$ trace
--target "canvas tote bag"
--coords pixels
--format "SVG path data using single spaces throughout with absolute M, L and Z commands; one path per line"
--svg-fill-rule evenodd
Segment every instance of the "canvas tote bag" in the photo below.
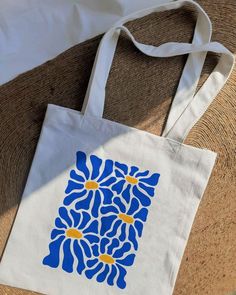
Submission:
M 0 265 L 0 283 L 48 294 L 118 295 L 122 294 L 133 295 L 168 295 L 172 293 L 177 274 L 196 211 L 213 168 L 216 157 L 214 152 L 183 144 L 184 139 L 193 125 L 202 115 L 210 103 L 225 83 L 232 69 L 234 60 L 233 55 L 219 43 L 209 42 L 211 35 L 211 25 L 208 17 L 198 4 L 185 0 L 140 11 L 125 18 L 113 27 L 104 35 L 97 53 L 82 112 L 53 105 L 48 106 L 38 145 L 18 213 Z M 168 121 L 161 137 L 107 120 L 102 117 L 105 97 L 105 87 L 120 31 L 124 32 L 139 50 L 152 57 L 166 57 L 184 54 L 189 54 L 170 112 Z M 152 12 L 175 9 L 190 3 L 194 5 L 199 14 L 192 43 L 167 43 L 157 47 L 138 43 L 123 23 L 146 15 Z M 202 87 L 195 93 L 207 51 L 218 52 L 221 56 L 219 62 Z

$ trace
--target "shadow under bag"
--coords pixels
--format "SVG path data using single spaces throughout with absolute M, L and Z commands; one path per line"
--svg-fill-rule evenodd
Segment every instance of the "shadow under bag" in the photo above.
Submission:
M 54 105 L 48 105 L 39 141 L 16 219 L 0 265 L 0 283 L 48 294 L 117 295 L 121 294 L 130 295 L 172 295 L 178 270 L 196 212 L 214 165 L 216 154 L 211 151 L 182 144 L 194 124 L 198 121 L 227 80 L 233 67 L 234 57 L 224 46 L 216 42 L 210 42 L 212 29 L 210 19 L 198 4 L 189 0 L 181 0 L 137 12 L 122 19 L 105 34 L 98 49 L 83 107 L 81 112 Z M 169 57 L 189 53 L 162 137 L 104 119 L 103 114 L 105 95 L 105 88 L 119 35 L 122 30 L 139 50 L 145 54 L 154 57 Z M 139 43 L 123 24 L 154 12 L 176 9 L 190 3 L 199 12 L 192 43 L 166 43 L 157 47 Z M 207 51 L 218 52 L 221 56 L 217 65 L 201 88 L 196 91 Z

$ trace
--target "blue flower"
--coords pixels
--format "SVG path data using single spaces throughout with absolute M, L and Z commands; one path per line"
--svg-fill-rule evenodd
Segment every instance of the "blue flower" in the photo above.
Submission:
M 72 209 L 69 211 L 64 207 L 59 207 L 59 216 L 55 220 L 55 227 L 51 233 L 51 239 L 52 241 L 49 245 L 49 254 L 43 260 L 43 264 L 49 266 L 53 268 L 57 268 L 61 264 L 63 270 L 69 273 L 73 272 L 73 268 L 77 266 L 77 271 L 80 275 L 85 267 L 85 256 L 89 258 L 92 256 L 91 249 L 91 245 L 99 242 L 98 233 L 98 221 L 96 220 L 91 221 L 90 215 L 86 212 L 81 212 L 79 213 Z M 60 257 L 62 257 L 62 264 L 60 261 Z
M 125 204 L 120 197 L 115 197 L 112 205 L 105 206 L 101 207 L 101 212 L 103 216 L 101 219 L 101 228 L 100 233 L 103 237 L 106 234 L 107 237 L 113 237 L 117 235 L 120 241 L 124 241 L 128 236 L 128 240 L 133 244 L 135 250 L 139 249 L 138 248 L 137 236 L 141 238 L 143 227 L 143 225 L 147 218 L 148 212 L 147 208 L 141 207 L 140 209 L 140 204 L 136 198 L 132 198 L 129 205 Z
M 102 238 L 99 244 L 100 245 L 96 244 L 92 246 L 93 257 L 87 261 L 87 267 L 90 269 L 86 269 L 85 274 L 88 279 L 92 279 L 96 275 L 97 282 L 102 282 L 106 281 L 108 285 L 112 285 L 116 284 L 119 288 L 124 289 L 126 286 L 125 277 L 127 272 L 126 269 L 127 266 L 131 266 L 134 262 L 135 254 L 130 253 L 131 246 L 129 242 L 125 242 L 122 246 L 118 239 L 114 238 L 115 239 Z M 130 254 L 127 254 L 128 251 Z
M 159 173 L 152 174 L 148 171 L 140 171 L 138 167 L 131 166 L 110 160 L 103 160 L 94 155 L 86 156 L 85 152 L 77 151 L 76 168 L 71 171 L 69 180 L 65 192 L 64 206 L 59 208 L 59 214 L 55 221 L 55 226 L 51 233 L 51 241 L 49 245 L 49 253 L 43 260 L 43 264 L 53 268 L 61 267 L 65 271 L 69 273 L 76 272 L 85 276 L 89 279 L 96 277 L 97 282 L 105 282 L 109 285 L 115 285 L 119 288 L 124 289 L 127 285 L 125 279 L 128 267 L 133 265 L 135 257 L 135 252 L 138 248 L 138 238 L 142 237 L 143 226 L 146 221 L 148 213 L 147 207 L 151 204 L 151 200 L 154 195 L 154 190 L 159 178 Z
M 91 205 L 91 212 L 94 217 L 98 217 L 98 213 L 99 207 L 101 203 L 108 204 L 112 202 L 113 192 L 109 187 L 116 181 L 115 177 L 111 175 L 113 171 L 113 161 L 109 160 L 103 161 L 95 155 L 91 155 L 88 160 L 91 160 L 86 162 L 86 154 L 79 151 L 77 154 L 77 161 L 76 165 L 77 171 L 73 170 L 69 173 L 71 178 L 69 181 L 65 192 L 67 195 L 64 200 L 64 205 L 66 206 L 70 205 L 73 201 L 77 200 L 75 207 L 77 210 L 82 209 L 89 210 Z
M 160 174 L 156 173 L 150 175 L 150 172 L 148 170 L 141 172 L 137 166 L 131 166 L 129 170 L 127 165 L 119 163 L 120 162 L 115 162 L 115 169 L 114 171 L 117 178 L 117 182 L 112 185 L 112 190 L 116 192 L 119 196 L 121 194 L 128 204 L 132 195 L 138 199 L 143 206 L 149 206 L 151 203 L 150 197 L 154 197 L 154 189 L 158 182 Z

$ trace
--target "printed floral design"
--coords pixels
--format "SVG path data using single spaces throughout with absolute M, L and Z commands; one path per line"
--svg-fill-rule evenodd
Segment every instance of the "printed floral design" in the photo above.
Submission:
M 117 194 L 121 194 L 124 199 L 128 202 L 130 201 L 131 195 L 137 198 L 143 206 L 148 206 L 152 203 L 150 197 L 154 197 L 154 189 L 157 184 L 160 175 L 158 173 L 152 174 L 150 177 L 149 174 L 150 174 L 148 170 L 141 172 L 138 167 L 132 166 L 129 168 L 127 165 L 115 162 L 115 174 L 117 178 L 117 182 L 112 186 L 112 190 L 116 192 Z
M 87 265 L 89 269 L 85 271 L 85 275 L 90 280 L 93 276 L 97 275 L 96 279 L 98 282 L 102 282 L 106 280 L 109 285 L 113 285 L 116 276 L 116 282 L 118 287 L 122 289 L 126 288 L 125 276 L 127 272 L 125 267 L 133 265 L 135 254 L 128 254 L 131 248 L 130 242 L 126 242 L 121 246 L 119 239 L 115 238 L 111 240 L 107 238 L 102 238 L 100 244 L 92 245 L 93 258 L 87 261 Z
M 141 238 L 143 228 L 143 224 L 147 218 L 148 211 L 145 207 L 140 207 L 139 201 L 135 198 L 132 199 L 127 210 L 126 204 L 125 204 L 120 197 L 115 197 L 113 205 L 101 207 L 101 211 L 102 215 L 104 215 L 101 219 L 101 233 L 102 237 L 106 233 L 106 237 L 111 237 L 115 236 L 119 233 L 119 240 L 124 241 L 128 236 L 128 240 L 133 243 L 134 248 L 136 251 L 138 247 L 137 236 Z
M 55 226 L 52 230 L 51 235 L 51 240 L 49 244 L 49 254 L 45 256 L 42 262 L 43 264 L 52 268 L 60 268 L 69 273 L 75 272 L 91 280 L 95 277 L 97 282 L 105 282 L 112 287 L 114 285 L 123 290 L 126 286 L 126 276 L 128 267 L 133 265 L 138 247 L 138 242 L 142 235 L 144 224 L 147 220 L 148 214 L 148 209 L 155 194 L 155 190 L 160 176 L 158 173 L 151 174 L 148 170 L 142 172 L 137 166 L 131 166 L 111 160 L 103 160 L 94 155 L 87 156 L 84 152 L 78 151 L 76 161 L 76 167 L 70 171 L 70 178 L 67 186 L 65 190 L 66 195 L 64 199 L 63 204 L 59 209 L 59 213 L 55 220 Z
M 60 206 L 59 211 L 59 217 L 56 218 L 55 223 L 55 228 L 52 230 L 51 235 L 52 242 L 49 245 L 50 254 L 43 259 L 43 264 L 55 268 L 59 266 L 60 260 L 60 252 L 64 253 L 63 254 L 62 269 L 65 271 L 70 273 L 73 272 L 73 265 L 75 260 L 79 261 L 78 262 L 77 271 L 80 275 L 85 267 L 84 261 L 84 257 L 91 257 L 91 249 L 90 245 L 94 243 L 99 241 L 98 232 L 98 224 L 97 220 L 91 221 L 91 217 L 87 212 L 83 212 L 79 213 L 72 209 L 68 212 L 66 208 Z
M 113 171 L 113 161 L 109 160 L 105 160 L 104 167 L 102 167 L 102 160 L 97 157 L 98 156 L 92 155 L 90 157 L 90 163 L 92 167 L 91 173 L 86 162 L 86 154 L 82 152 L 77 152 L 77 161 L 76 165 L 77 171 L 73 170 L 69 173 L 71 178 L 65 191 L 67 195 L 64 200 L 64 205 L 69 205 L 76 200 L 75 208 L 88 210 L 91 203 L 93 203 L 91 211 L 93 216 L 96 217 L 98 216 L 98 211 L 100 203 L 107 204 L 112 202 L 113 193 L 109 186 L 116 181 L 115 177 L 110 175 Z

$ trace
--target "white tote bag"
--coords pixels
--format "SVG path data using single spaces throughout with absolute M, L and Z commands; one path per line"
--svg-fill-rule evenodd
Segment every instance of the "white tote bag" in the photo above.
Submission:
M 233 55 L 219 43 L 209 43 L 211 35 L 211 25 L 207 16 L 197 3 L 184 0 L 140 11 L 125 18 L 109 30 L 104 36 L 100 44 L 94 65 L 82 112 L 49 104 L 39 141 L 19 210 L 0 265 L 0 283 L 50 294 L 117 295 L 121 294 L 132 295 L 171 295 L 177 274 L 196 211 L 213 168 L 216 156 L 215 152 L 186 145 L 182 143 L 191 128 L 202 115 L 210 103 L 225 83 L 232 69 L 234 60 Z M 162 136 L 157 136 L 120 124 L 102 118 L 105 95 L 105 87 L 120 31 L 125 32 L 139 50 L 150 56 L 165 57 L 190 53 Z M 175 9 L 190 3 L 195 6 L 199 15 L 192 44 L 178 43 L 167 43 L 157 47 L 138 43 L 122 23 L 141 17 L 152 12 Z M 207 50 L 222 54 L 219 63 L 201 88 L 195 93 Z

